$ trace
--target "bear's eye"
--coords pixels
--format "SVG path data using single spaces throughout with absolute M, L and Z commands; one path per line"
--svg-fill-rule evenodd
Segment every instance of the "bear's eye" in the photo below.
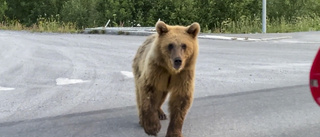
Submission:
M 169 50 L 172 50 L 173 48 L 173 44 L 169 44 L 168 47 Z
M 183 50 L 184 48 L 184 51 L 187 47 L 186 44 L 182 44 L 181 46 Z

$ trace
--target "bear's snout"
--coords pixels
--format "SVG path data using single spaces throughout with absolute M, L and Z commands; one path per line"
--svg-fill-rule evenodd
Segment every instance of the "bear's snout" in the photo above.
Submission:
M 182 63 L 182 61 L 180 57 L 176 57 L 174 60 L 174 67 L 177 71 L 179 69 Z

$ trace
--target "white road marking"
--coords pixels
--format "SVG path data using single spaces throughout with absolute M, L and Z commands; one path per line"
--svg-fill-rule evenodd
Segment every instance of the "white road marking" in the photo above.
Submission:
M 133 78 L 134 77 L 132 72 L 126 71 L 120 71 L 121 73 L 122 74 L 128 78 Z
M 56 84 L 59 85 L 68 85 L 72 84 L 85 83 L 90 82 L 90 80 L 75 79 L 63 78 L 57 78 L 56 80 Z
M 0 91 L 5 91 L 14 90 L 15 88 L 4 87 L 0 86 Z

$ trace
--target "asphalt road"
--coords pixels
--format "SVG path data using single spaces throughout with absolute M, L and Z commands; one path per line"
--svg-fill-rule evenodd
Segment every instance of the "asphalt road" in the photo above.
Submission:
M 91 136 L 122 137 L 140 137 L 147 136 L 139 126 L 136 112 L 133 80 L 130 74 L 132 60 L 137 49 L 146 37 L 138 36 L 94 35 L 71 34 L 31 33 L 26 32 L 0 31 L 0 136 Z M 253 41 L 249 42 L 232 40 L 220 40 L 200 39 L 200 52 L 197 64 L 195 98 L 193 105 L 187 117 L 183 130 L 185 137 L 222 137 L 248 137 L 257 136 L 262 137 L 277 136 L 299 137 L 303 136 L 316 137 L 320 136 L 320 108 L 312 100 L 308 86 L 308 75 L 311 64 L 320 44 L 319 36 L 320 32 L 305 32 L 299 33 L 256 35 L 235 35 L 239 37 L 276 37 L 285 35 L 293 38 L 280 40 L 264 41 Z M 164 136 L 169 121 L 162 121 L 162 129 L 158 136 Z

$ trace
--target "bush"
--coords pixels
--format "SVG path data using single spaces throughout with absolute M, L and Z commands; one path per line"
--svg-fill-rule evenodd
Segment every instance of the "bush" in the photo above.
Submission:
M 100 15 L 96 9 L 96 4 L 97 4 L 96 0 L 69 0 L 64 3 L 61 10 L 61 20 L 65 22 L 72 22 L 76 23 L 78 28 L 92 27 L 97 25 L 95 22 L 99 19 L 99 15 Z
M 3 20 L 5 16 L 5 11 L 8 9 L 6 0 L 0 0 L 0 20 Z
M 11 20 L 17 20 L 24 25 L 29 26 L 37 22 L 40 16 L 45 18 L 53 16 L 60 15 L 56 20 L 63 22 L 71 22 L 81 29 L 88 27 L 104 26 L 109 19 L 111 20 L 109 26 L 115 26 L 124 27 L 141 25 L 142 26 L 154 26 L 159 18 L 169 24 L 188 25 L 194 22 L 199 22 L 202 27 L 203 32 L 249 33 L 252 32 L 261 32 L 261 20 L 262 4 L 261 0 L 171 0 L 0 0 L 0 18 L 7 17 Z M 312 30 L 318 30 L 317 24 L 320 14 L 320 0 L 267 0 L 267 8 L 268 32 L 273 31 L 289 31 L 304 30 L 308 28 Z M 287 29 L 294 26 L 298 28 Z

